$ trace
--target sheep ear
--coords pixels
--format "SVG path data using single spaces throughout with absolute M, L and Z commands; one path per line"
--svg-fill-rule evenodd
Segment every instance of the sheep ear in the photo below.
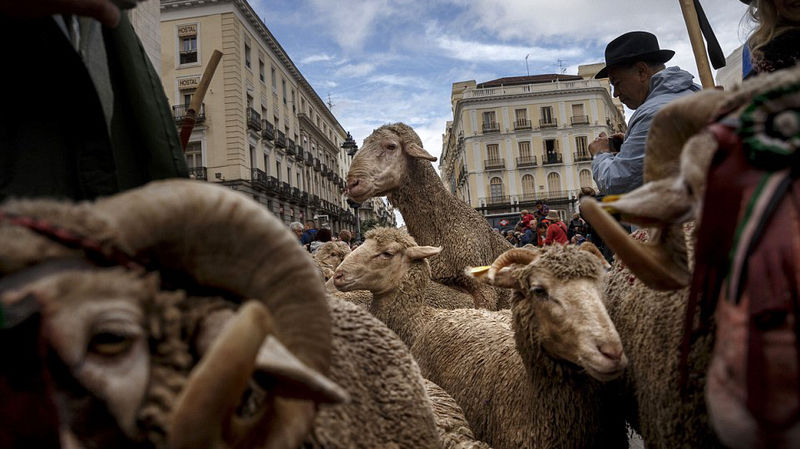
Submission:
M 408 248 L 405 253 L 408 258 L 415 260 L 426 258 L 437 255 L 442 251 L 442 247 L 424 246 L 417 246 Z
M 516 270 L 525 266 L 525 265 L 514 264 L 513 265 L 502 268 L 495 273 L 494 279 L 490 284 L 496 287 L 509 288 L 519 288 L 519 283 L 516 278 Z
M 340 403 L 348 400 L 348 395 L 343 389 L 323 375 L 305 364 L 296 357 L 282 344 L 274 336 L 269 335 L 262 345 L 257 356 L 253 378 L 260 386 L 278 396 L 294 399 L 310 400 L 316 403 Z
M 437 160 L 437 158 L 433 156 L 425 150 L 419 145 L 415 143 L 410 144 L 406 145 L 405 150 L 408 155 L 412 157 L 417 158 L 428 160 L 433 162 Z

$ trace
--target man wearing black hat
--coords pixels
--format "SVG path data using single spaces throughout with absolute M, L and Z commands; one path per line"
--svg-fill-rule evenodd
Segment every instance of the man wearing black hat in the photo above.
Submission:
M 594 78 L 608 78 L 613 88 L 613 95 L 629 108 L 635 111 L 630 119 L 628 129 L 618 153 L 611 153 L 608 137 L 603 132 L 587 147 L 593 156 L 592 169 L 594 179 L 603 194 L 619 194 L 628 192 L 642 185 L 644 152 L 647 134 L 653 117 L 664 105 L 677 98 L 702 89 L 692 82 L 693 76 L 676 66 L 667 68 L 664 64 L 675 54 L 672 50 L 660 49 L 656 36 L 645 31 L 634 31 L 622 35 L 609 43 L 605 51 L 606 66 Z

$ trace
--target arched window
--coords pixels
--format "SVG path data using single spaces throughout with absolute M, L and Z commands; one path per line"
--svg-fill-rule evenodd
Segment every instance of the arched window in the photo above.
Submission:
M 548 174 L 547 178 L 548 184 L 548 190 L 550 193 L 559 192 L 561 191 L 560 177 L 558 173 L 554 172 Z
M 491 203 L 499 203 L 503 201 L 504 192 L 503 183 L 502 179 L 498 177 L 493 177 L 490 181 L 490 191 Z
M 535 185 L 534 178 L 531 174 L 527 174 L 522 177 L 523 201 L 529 201 L 535 199 Z
M 586 169 L 584 169 L 579 172 L 579 178 L 580 186 L 583 187 L 591 187 L 592 185 L 592 176 L 590 170 Z

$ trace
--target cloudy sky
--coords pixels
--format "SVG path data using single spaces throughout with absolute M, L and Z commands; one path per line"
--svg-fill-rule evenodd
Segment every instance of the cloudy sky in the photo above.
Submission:
M 606 43 L 623 32 L 646 29 L 658 36 L 661 47 L 676 50 L 676 56 L 667 65 L 678 65 L 696 75 L 695 64 L 678 0 L 307 0 L 249 0 L 303 74 L 324 100 L 331 99 L 334 113 L 344 128 L 352 133 L 359 145 L 374 128 L 389 122 L 402 121 L 412 125 L 420 135 L 427 150 L 436 156 L 440 154 L 445 122 L 451 118 L 450 95 L 452 83 L 465 80 L 486 81 L 502 77 L 526 75 L 526 54 L 530 74 L 557 73 L 577 74 L 577 65 L 602 61 Z M 752 26 L 743 17 L 746 7 L 738 0 L 700 0 L 726 55 L 743 42 Z

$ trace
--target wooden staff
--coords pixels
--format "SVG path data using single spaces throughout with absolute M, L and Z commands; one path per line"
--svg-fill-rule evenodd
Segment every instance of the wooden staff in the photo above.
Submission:
M 181 124 L 180 137 L 181 149 L 185 150 L 196 122 L 197 113 L 200 109 L 210 82 L 215 72 L 222 55 L 219 50 L 214 50 L 210 58 L 207 66 L 202 76 Z
M 680 5 L 687 28 L 690 40 L 693 50 L 697 66 L 703 88 L 714 88 L 715 86 L 708 59 L 705 45 L 693 0 L 679 0 Z

